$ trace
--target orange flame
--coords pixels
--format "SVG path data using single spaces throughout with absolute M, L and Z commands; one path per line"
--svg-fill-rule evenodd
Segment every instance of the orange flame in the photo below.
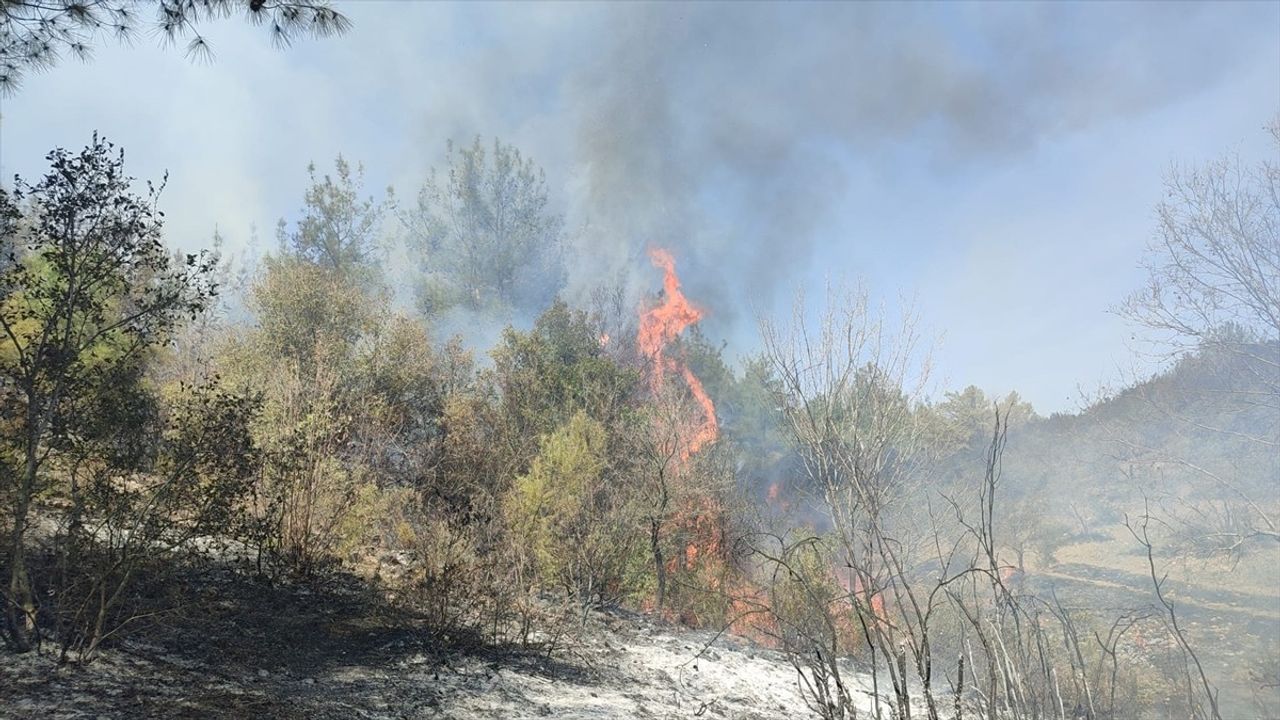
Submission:
M 884 600 L 882 593 L 878 591 L 873 590 L 869 592 L 863 585 L 860 577 L 854 574 L 852 592 L 855 598 L 862 602 L 867 602 L 869 597 L 869 602 L 874 618 L 883 623 L 887 623 L 887 616 L 885 611 Z M 843 578 L 841 578 L 841 583 L 848 591 L 848 588 Z M 852 573 L 852 569 L 848 572 Z
M 789 509 L 790 503 L 783 495 L 783 488 L 781 483 L 775 481 L 768 486 L 766 500 L 768 506 L 785 512 Z
M 666 346 L 687 327 L 701 319 L 703 313 L 687 300 L 682 291 L 672 255 L 666 249 L 652 248 L 649 254 L 654 265 L 664 270 L 663 302 L 643 313 L 640 318 L 638 337 L 639 350 L 652 362 L 651 385 L 655 392 L 661 390 L 667 372 L 679 372 L 703 413 L 703 421 L 687 440 L 687 444 L 681 453 L 681 460 L 685 459 L 718 437 L 718 426 L 713 402 L 706 393 L 700 381 L 688 366 L 678 359 L 665 354 Z

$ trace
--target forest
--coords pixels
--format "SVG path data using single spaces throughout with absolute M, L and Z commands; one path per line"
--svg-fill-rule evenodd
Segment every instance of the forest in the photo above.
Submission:
M 384 717 L 471 717 L 440 695 L 428 709 L 386 694 L 385 706 L 280 689 L 277 666 L 317 679 L 360 664 L 395 674 L 390 654 L 411 646 L 436 676 L 463 662 L 524 668 L 556 685 L 575 682 L 605 626 L 640 622 L 689 640 L 690 662 L 715 657 L 725 643 L 774 657 L 805 712 L 823 719 L 1097 718 L 1264 718 L 1280 714 L 1280 495 L 1280 123 L 1270 120 L 1267 157 L 1231 155 L 1169 172 L 1142 263 L 1145 280 L 1112 306 L 1162 359 L 1153 370 L 1086 398 L 1079 410 L 1042 415 L 1020 395 L 942 382 L 932 374 L 933 343 L 916 311 L 888 308 L 868 284 L 833 282 L 797 295 L 793 313 L 758 312 L 750 352 L 733 354 L 701 322 L 720 309 L 682 282 L 681 248 L 646 242 L 626 277 L 602 278 L 588 293 L 571 288 L 574 226 L 554 199 L 564 182 L 537 164 L 538 149 L 478 135 L 451 142 L 418 187 L 373 190 L 354 156 L 296 168 L 295 206 L 278 207 L 274 238 L 251 252 L 213 233 L 199 252 L 175 248 L 166 235 L 166 177 L 133 177 L 125 150 L 103 133 L 48 151 L 42 175 L 7 177 L 0 189 L 0 593 L 3 609 L 0 717 Z M 14 38 L 44 6 L 23 0 L 2 7 L 4 78 L 40 83 L 40 43 L 74 44 L 96 35 L 71 3 L 57 30 Z M 250 3 L 283 33 L 325 36 L 354 32 L 326 3 Z M 172 2 L 178 36 L 238 3 Z M 672 716 L 748 717 L 701 700 Z M 128 673 L 142 661 L 218 680 Z M 124 674 L 124 691 L 96 685 L 107 667 Z

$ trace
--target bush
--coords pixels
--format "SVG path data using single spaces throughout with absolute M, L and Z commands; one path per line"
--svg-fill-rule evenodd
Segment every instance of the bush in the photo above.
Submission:
M 607 437 L 603 426 L 579 411 L 560 429 L 545 437 L 528 473 L 517 478 L 504 503 L 503 513 L 513 538 L 531 562 L 536 584 L 557 588 L 584 604 L 616 601 L 628 591 L 628 570 L 638 559 L 640 549 L 624 488 L 610 486 L 607 462 Z

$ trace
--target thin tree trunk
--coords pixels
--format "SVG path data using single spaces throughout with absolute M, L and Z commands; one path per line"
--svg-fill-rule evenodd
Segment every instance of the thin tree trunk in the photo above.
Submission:
M 35 614 L 35 601 L 25 563 L 25 535 L 37 468 L 37 456 L 34 433 L 28 430 L 25 464 L 14 509 L 13 526 L 9 545 L 10 573 L 4 617 L 8 636 L 15 650 L 23 653 L 34 648 L 36 637 Z
M 657 584 L 656 608 L 660 613 L 664 606 L 666 593 L 666 573 L 665 564 L 661 549 L 660 538 L 661 522 L 656 518 L 650 518 L 651 546 L 655 569 Z

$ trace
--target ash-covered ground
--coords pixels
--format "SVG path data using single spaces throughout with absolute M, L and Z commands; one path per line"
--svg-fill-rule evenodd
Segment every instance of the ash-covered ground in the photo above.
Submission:
M 228 576 L 221 583 L 205 582 L 209 597 L 149 619 L 87 666 L 59 665 L 51 642 L 42 653 L 4 654 L 0 669 L 0 718 L 460 718 L 734 718 L 768 720 L 811 716 L 798 691 L 796 672 L 781 654 L 736 637 L 688 629 L 644 615 L 620 611 L 592 612 L 563 649 L 549 655 L 531 652 L 445 648 L 450 638 L 430 637 L 415 628 L 414 617 L 374 600 L 356 584 L 337 582 L 326 588 L 257 585 Z

